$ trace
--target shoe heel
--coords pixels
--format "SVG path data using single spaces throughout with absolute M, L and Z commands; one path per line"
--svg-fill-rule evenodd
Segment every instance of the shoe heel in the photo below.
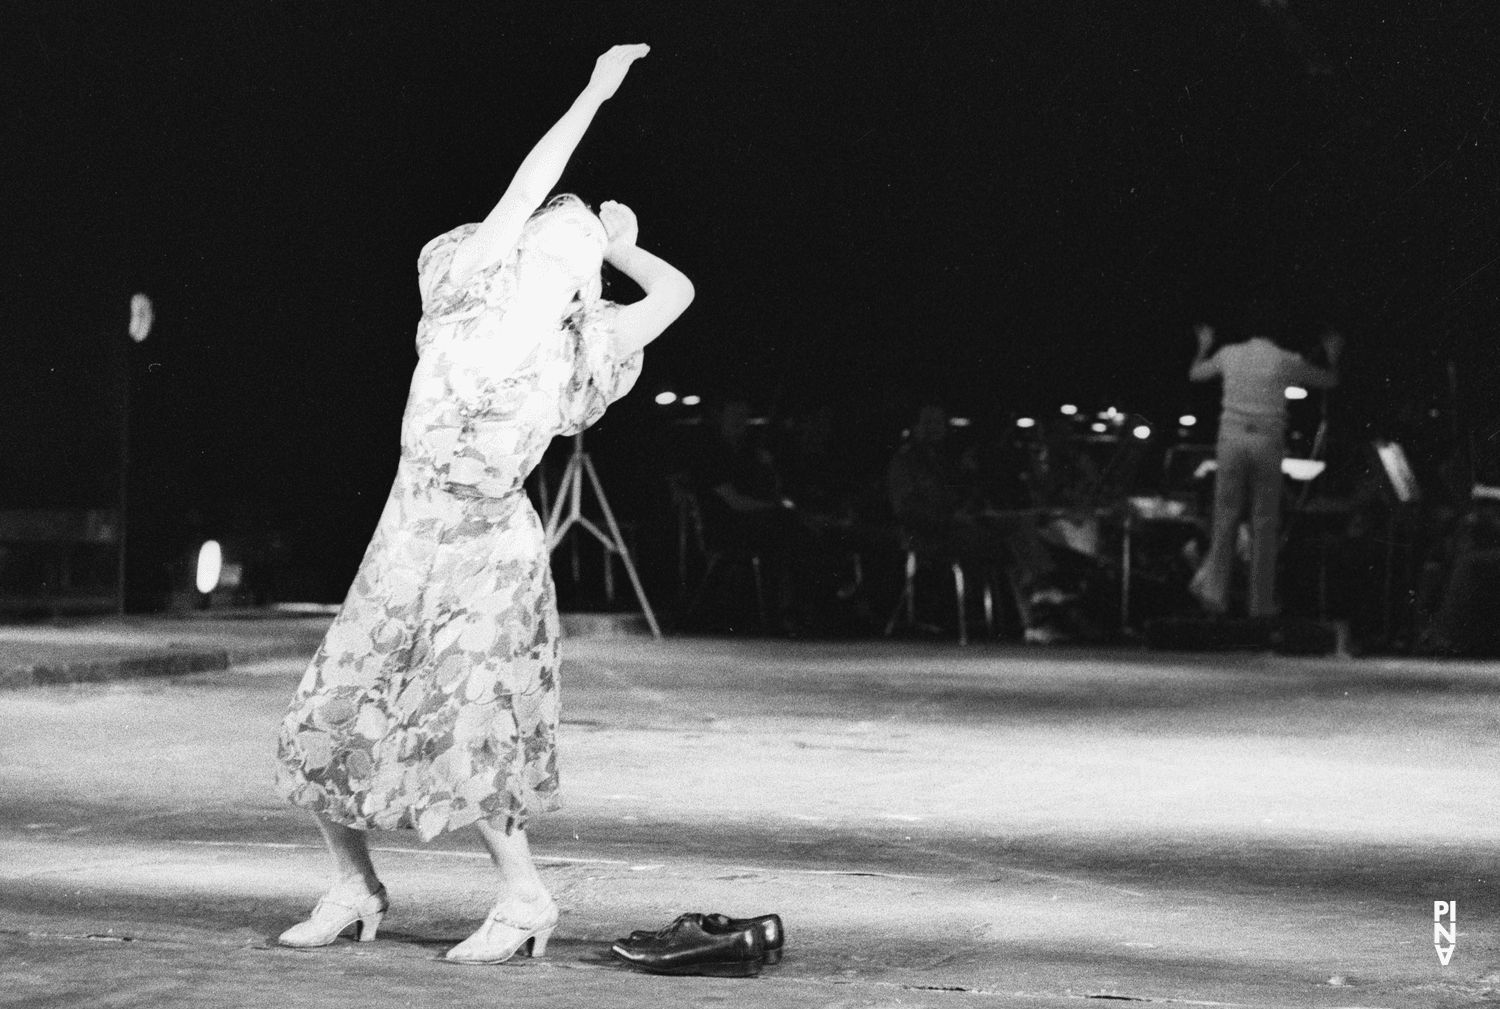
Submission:
M 546 948 L 554 928 L 547 928 L 537 932 L 526 942 L 529 957 L 535 958 L 545 955 Z
M 779 948 L 772 950 L 769 949 L 764 952 L 763 963 L 767 965 L 773 965 L 781 963 L 783 950 Z
M 371 915 L 358 919 L 356 923 L 356 939 L 360 942 L 372 942 L 376 937 L 378 928 L 383 918 L 383 912 L 377 912 Z

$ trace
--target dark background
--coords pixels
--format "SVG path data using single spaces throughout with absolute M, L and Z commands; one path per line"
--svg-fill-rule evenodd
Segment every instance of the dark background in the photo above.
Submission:
M 1211 415 L 1215 391 L 1185 383 L 1194 320 L 1227 321 L 1252 292 L 1272 298 L 1289 330 L 1311 334 L 1332 323 L 1349 335 L 1348 379 L 1332 403 L 1346 442 L 1419 415 L 1444 437 L 1488 442 L 1494 406 L 1500 162 L 1497 7 L 1485 1 L 1225 3 L 578 4 L 39 4 L 3 15 L 5 106 L 0 124 L 5 376 L 0 392 L 0 505 L 109 504 L 115 489 L 117 375 L 125 354 L 133 390 L 133 536 L 158 555 L 214 527 L 279 527 L 305 569 L 324 573 L 306 592 L 337 599 L 348 581 L 389 487 L 417 320 L 416 253 L 430 236 L 486 214 L 524 153 L 567 106 L 608 44 L 646 40 L 654 47 L 596 119 L 562 183 L 590 201 L 619 198 L 640 213 L 643 243 L 687 271 L 699 290 L 691 311 L 649 352 L 642 384 L 600 427 L 595 448 L 627 510 L 663 425 L 650 397 L 660 389 L 747 397 L 763 412 L 834 406 L 889 443 L 893 418 L 932 398 L 979 417 L 1111 404 L 1165 423 L 1185 408 Z M 128 298 L 138 289 L 154 298 L 159 323 L 145 345 L 127 347 Z

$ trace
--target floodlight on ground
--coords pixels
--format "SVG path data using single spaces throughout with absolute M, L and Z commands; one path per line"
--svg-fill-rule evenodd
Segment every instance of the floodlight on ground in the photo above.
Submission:
M 196 570 L 195 586 L 200 593 L 208 594 L 218 587 L 223 570 L 223 551 L 220 543 L 214 539 L 203 542 L 198 552 Z
M 1132 433 L 1137 439 L 1146 440 L 1151 436 L 1152 430 L 1148 425 L 1142 424 L 1134 427 Z
M 1066 403 L 1060 406 L 1060 411 L 1063 415 L 1070 416 L 1074 416 L 1079 412 L 1076 404 Z
M 1288 386 L 1285 390 L 1285 398 L 1288 400 L 1303 400 L 1307 398 L 1309 394 L 1307 389 L 1299 386 Z
M 969 427 L 972 421 L 966 417 L 950 417 L 949 422 L 950 426 L 960 428 Z
M 1036 423 L 1035 419 L 1030 417 L 1018 417 L 1015 423 L 1018 428 L 1027 429 L 1034 427 Z
M 1103 433 L 1107 431 L 1107 425 L 1101 422 L 1096 422 L 1091 425 L 1091 429 L 1096 433 Z
M 678 397 L 673 391 L 662 391 L 655 396 L 655 401 L 658 405 L 667 406 L 677 402 Z
M 681 403 L 685 406 L 691 407 L 701 404 L 701 396 L 694 394 L 688 394 L 681 397 Z
M 1183 427 L 1191 427 L 1196 425 L 1197 419 L 1194 415 L 1188 414 L 1183 414 L 1179 419 L 1179 424 Z

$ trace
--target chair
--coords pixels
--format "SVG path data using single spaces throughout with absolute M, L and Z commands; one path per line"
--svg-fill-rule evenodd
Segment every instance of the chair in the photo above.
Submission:
M 905 555 L 903 589 L 884 631 L 885 636 L 891 636 L 898 624 L 934 631 L 940 630 L 937 626 L 918 621 L 916 605 L 916 585 L 918 572 L 925 565 L 944 565 L 950 570 L 953 579 L 959 641 L 960 646 L 968 645 L 967 581 L 962 563 L 950 553 L 923 543 L 909 532 L 903 532 L 902 545 Z M 993 637 L 995 629 L 995 603 L 992 583 L 987 574 L 983 581 L 983 609 L 986 631 Z
M 689 477 L 684 474 L 675 474 L 667 480 L 677 530 L 679 592 L 689 600 L 680 612 L 684 620 L 696 613 L 703 603 L 716 573 L 736 564 L 747 564 L 752 579 L 758 623 L 763 630 L 767 625 L 767 620 L 762 559 L 759 553 L 745 543 L 737 543 L 706 526 L 699 496 Z M 692 592 L 688 593 L 690 564 L 693 553 L 702 558 L 703 569 Z

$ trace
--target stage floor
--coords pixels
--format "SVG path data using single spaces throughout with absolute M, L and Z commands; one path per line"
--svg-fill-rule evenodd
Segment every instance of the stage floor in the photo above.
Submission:
M 1500 986 L 1495 888 L 1500 665 L 898 644 L 576 638 L 564 642 L 563 811 L 537 820 L 531 838 L 565 915 L 544 960 L 484 969 L 453 968 L 434 959 L 480 921 L 493 894 L 475 836 L 465 833 L 424 846 L 404 832 L 373 837 L 393 905 L 378 942 L 297 953 L 270 944 L 319 894 L 326 866 L 311 823 L 271 791 L 273 730 L 303 664 L 283 659 L 182 678 L 0 693 L 0 1005 L 891 1006 L 1060 1006 L 1084 996 L 1202 1004 L 1397 1007 L 1485 1004 Z M 786 962 L 750 981 L 655 978 L 618 969 L 605 956 L 609 940 L 634 928 L 661 926 L 682 910 L 783 914 L 789 935 Z M 1445 967 L 1433 949 L 1433 901 L 1457 901 L 1457 946 Z

